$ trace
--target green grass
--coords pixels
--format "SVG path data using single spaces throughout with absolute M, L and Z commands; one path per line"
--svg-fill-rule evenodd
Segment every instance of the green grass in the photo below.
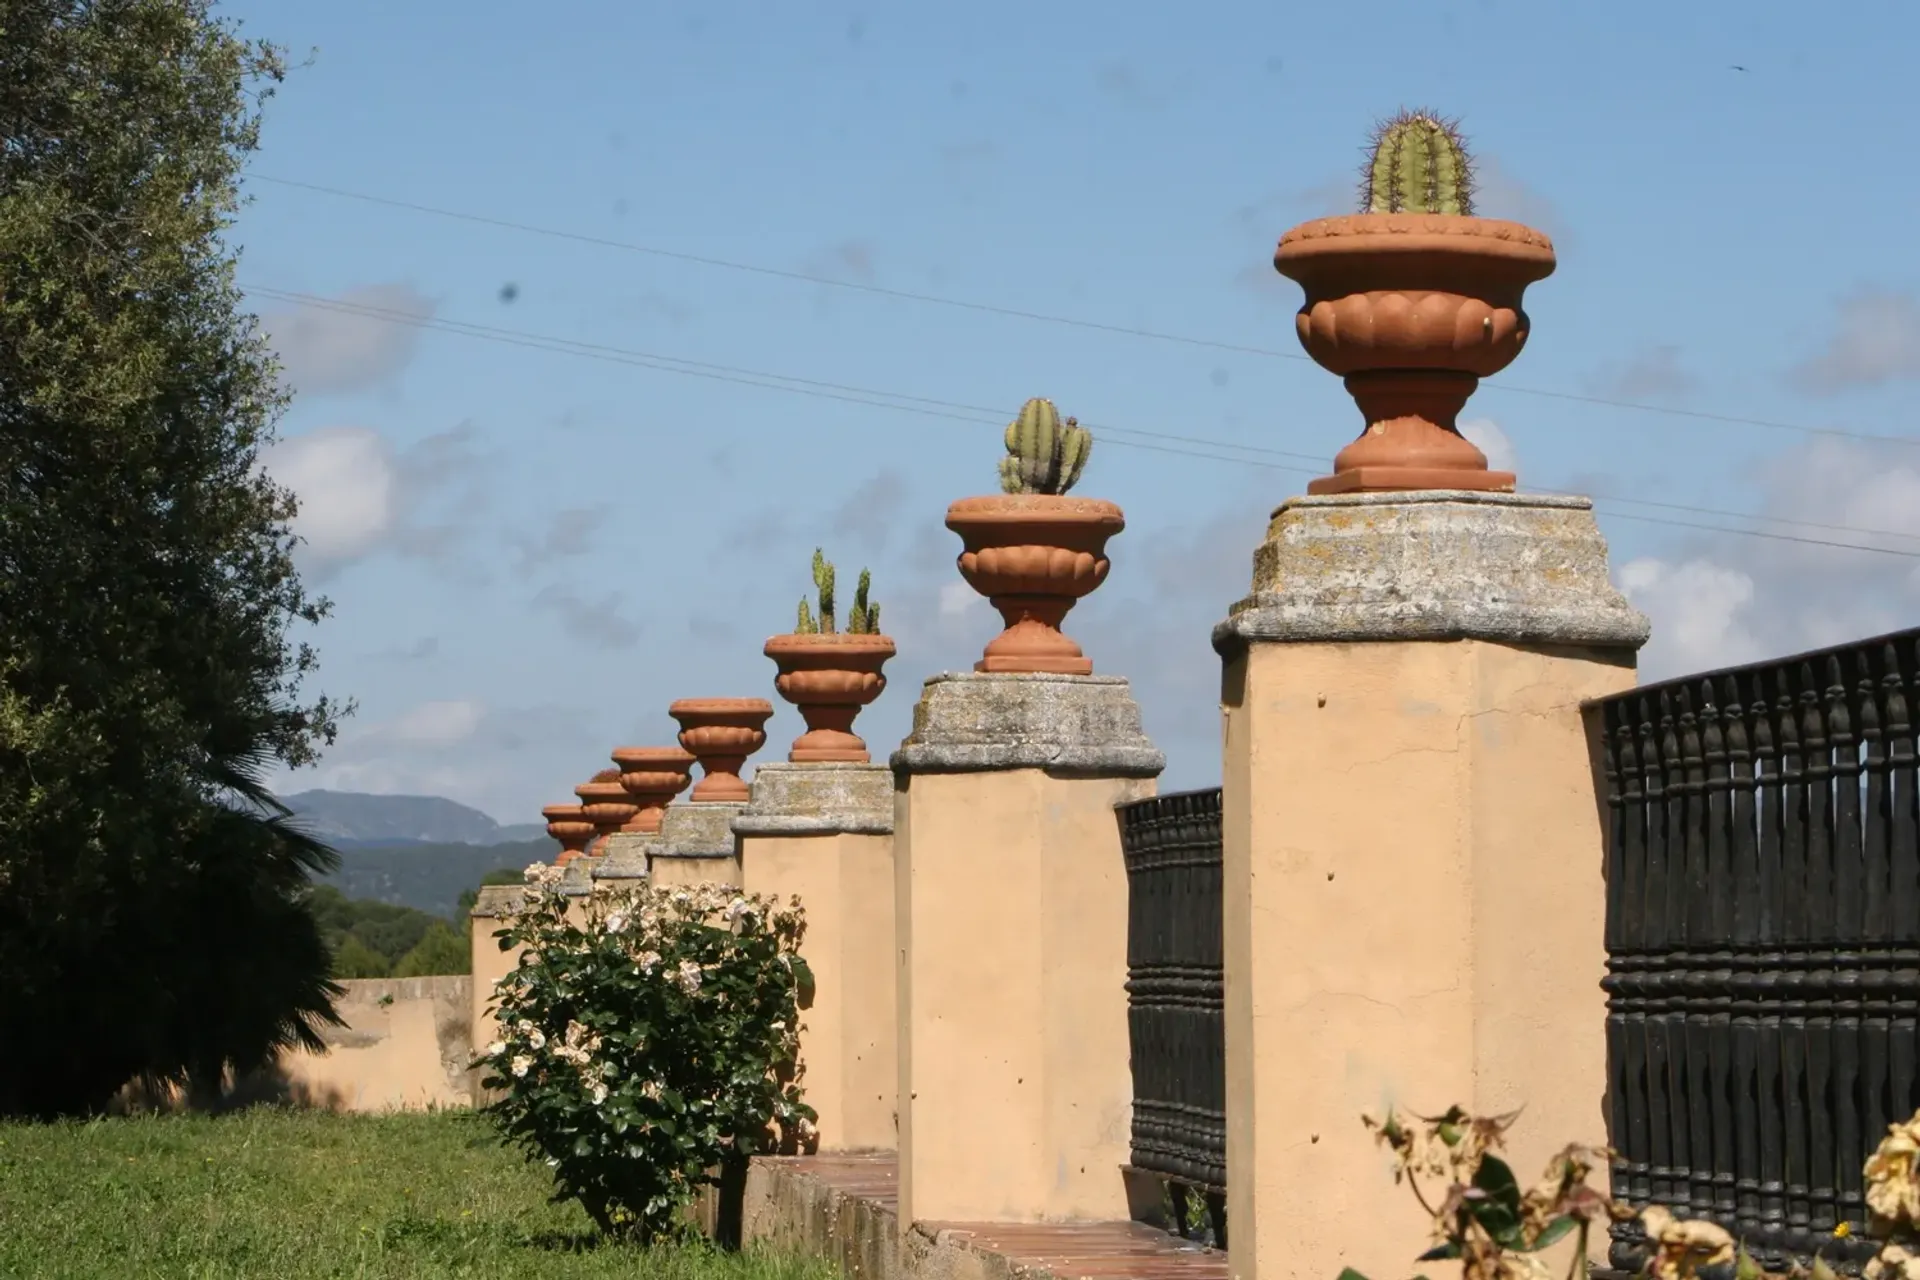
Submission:
M 10 1280 L 225 1280 L 229 1277 L 300 1280 L 310 1277 L 507 1278 L 658 1277 L 662 1280 L 834 1280 L 831 1267 L 769 1254 L 728 1255 L 704 1246 L 644 1249 L 600 1243 L 577 1205 L 550 1205 L 548 1170 L 499 1145 L 488 1122 L 467 1112 L 346 1116 L 259 1109 L 220 1117 L 149 1117 L 54 1125 L 0 1125 L 0 1276 Z

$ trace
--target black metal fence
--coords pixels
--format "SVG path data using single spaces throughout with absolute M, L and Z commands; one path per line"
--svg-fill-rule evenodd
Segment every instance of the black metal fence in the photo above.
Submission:
M 1632 1205 L 1656 1203 L 1727 1226 L 1768 1266 L 1821 1249 L 1833 1263 L 1857 1266 L 1872 1246 L 1833 1238 L 1836 1223 L 1864 1226 L 1862 1165 L 1889 1125 L 1920 1105 L 1920 792 L 1916 788 L 1916 702 L 1920 700 L 1920 628 L 1808 655 L 1644 687 L 1591 705 L 1603 734 L 1609 828 L 1607 843 L 1608 1048 L 1611 1142 L 1622 1154 L 1613 1191 Z M 1624 1271 L 1640 1266 L 1646 1241 L 1628 1225 L 1615 1229 L 1611 1262 Z
M 1130 896 L 1127 984 L 1133 1082 L 1132 1163 L 1135 1169 L 1162 1177 L 1170 1188 L 1175 1223 L 1185 1231 L 1195 1227 L 1203 1204 L 1215 1244 L 1225 1245 L 1225 1068 L 1223 1002 L 1221 791 L 1217 789 L 1167 794 L 1119 807 L 1119 817 Z

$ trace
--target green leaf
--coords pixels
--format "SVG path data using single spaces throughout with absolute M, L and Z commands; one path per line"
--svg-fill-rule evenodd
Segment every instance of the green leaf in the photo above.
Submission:
M 1742 1243 L 1737 1249 L 1736 1258 L 1736 1280 L 1762 1280 L 1766 1273 Z
M 1571 1216 L 1562 1216 L 1551 1221 L 1541 1231 L 1527 1251 L 1532 1252 L 1546 1249 L 1565 1237 L 1577 1227 L 1579 1221 Z
M 1461 1248 L 1458 1243 L 1450 1241 L 1433 1247 L 1415 1259 L 1419 1262 L 1458 1259 L 1461 1255 Z
M 1369 1280 L 1365 1275 L 1350 1267 L 1345 1267 L 1339 1274 L 1337 1280 Z

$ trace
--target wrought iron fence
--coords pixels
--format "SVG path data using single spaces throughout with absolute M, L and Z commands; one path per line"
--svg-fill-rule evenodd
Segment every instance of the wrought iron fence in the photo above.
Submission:
M 1127 982 L 1133 1085 L 1132 1165 L 1167 1181 L 1175 1223 L 1186 1234 L 1197 1234 L 1203 1209 L 1216 1245 L 1225 1245 L 1225 1065 L 1223 1008 L 1221 791 L 1217 789 L 1167 794 L 1121 806 L 1118 810 L 1130 897 Z
M 1836 1224 L 1864 1227 L 1862 1164 L 1891 1121 L 1912 1114 L 1920 1100 L 1920 790 L 1916 790 L 1916 700 L 1920 698 L 1920 628 L 1807 655 L 1647 686 L 1591 705 L 1602 735 L 1609 827 L 1607 842 L 1608 1049 L 1611 1140 L 1622 1156 L 1613 1191 L 1631 1205 L 1658 1203 L 1726 1226 L 1770 1267 L 1821 1250 L 1835 1264 L 1855 1267 L 1872 1249 L 1864 1240 L 1834 1240 Z M 1638 1269 L 1646 1241 L 1629 1225 L 1615 1228 L 1611 1261 L 1622 1270 Z

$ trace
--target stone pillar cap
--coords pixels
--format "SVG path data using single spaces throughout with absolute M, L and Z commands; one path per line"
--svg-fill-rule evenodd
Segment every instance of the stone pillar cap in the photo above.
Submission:
M 1108 675 L 950 672 L 928 678 L 915 708 L 913 730 L 890 760 L 896 774 L 971 772 L 1037 768 L 1056 774 L 1107 777 L 1157 777 L 1165 768 L 1165 757 L 1143 733 L 1139 708 L 1124 678 Z
M 816 834 L 891 834 L 893 830 L 893 775 L 886 764 L 847 762 L 788 762 L 763 764 L 754 771 L 751 802 L 733 819 L 732 830 L 738 836 L 770 836 Z
M 1607 545 L 1585 496 L 1442 490 L 1294 497 L 1274 511 L 1266 540 L 1254 555 L 1253 589 L 1212 632 L 1215 649 L 1227 657 L 1253 643 L 1478 640 L 1509 644 L 1638 650 L 1648 639 L 1650 623 L 1614 586 L 1608 574 Z
M 664 809 L 658 846 L 650 851 L 652 857 L 685 857 L 708 858 L 731 856 L 735 851 L 735 842 L 731 827 L 732 822 L 745 806 L 744 802 L 723 801 L 715 802 L 689 800 L 670 804 Z

